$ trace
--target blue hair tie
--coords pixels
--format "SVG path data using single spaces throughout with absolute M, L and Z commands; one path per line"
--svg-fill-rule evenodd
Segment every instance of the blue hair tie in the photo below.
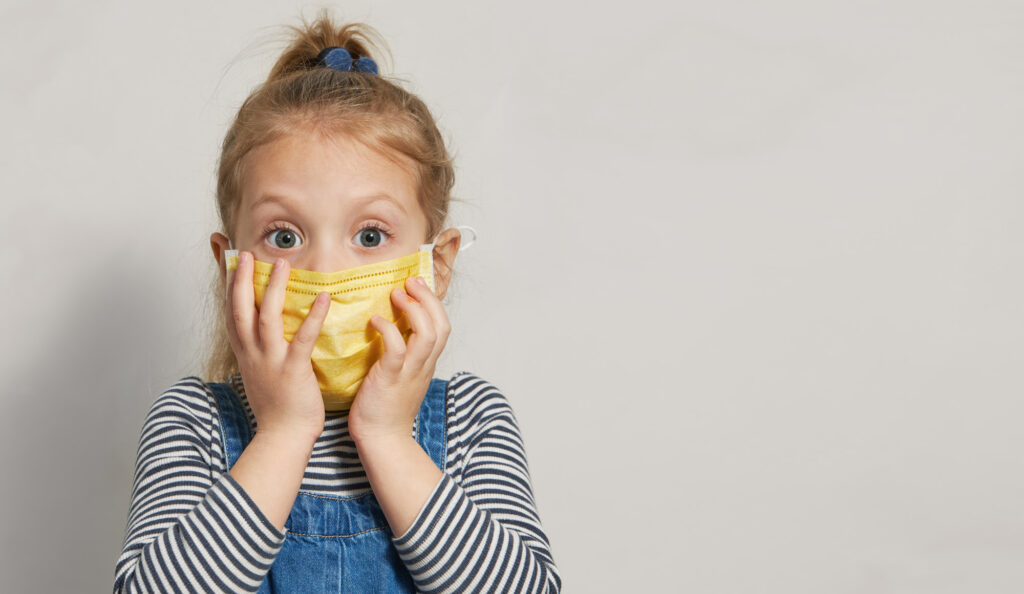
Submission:
M 335 46 L 323 49 L 317 56 L 317 63 L 334 69 L 340 71 L 344 72 L 353 70 L 378 76 L 379 72 L 376 62 L 368 57 L 360 57 L 354 60 L 352 56 L 346 49 Z

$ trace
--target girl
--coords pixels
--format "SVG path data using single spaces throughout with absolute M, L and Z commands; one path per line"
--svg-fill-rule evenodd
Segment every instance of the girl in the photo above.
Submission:
M 304 23 L 263 84 L 244 102 L 223 144 L 216 192 L 222 229 L 210 239 L 220 273 L 215 282 L 220 317 L 205 377 L 185 377 L 156 398 L 142 428 L 123 551 L 116 564 L 114 592 L 558 592 L 561 582 L 535 507 L 524 449 L 513 411 L 497 387 L 464 370 L 445 380 L 432 376 L 451 329 L 442 304 L 462 238 L 458 228 L 444 228 L 454 178 L 452 163 L 431 115 L 420 99 L 379 75 L 371 53 L 373 28 L 360 24 L 336 26 L 324 11 L 313 24 Z

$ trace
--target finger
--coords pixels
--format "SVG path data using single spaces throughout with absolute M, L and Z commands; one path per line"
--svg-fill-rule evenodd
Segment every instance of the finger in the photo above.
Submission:
M 379 361 L 383 371 L 393 376 L 398 374 L 403 368 L 407 351 L 405 342 L 401 333 L 395 324 L 375 314 L 370 321 L 372 327 L 380 333 L 384 344 L 385 350 Z
M 227 329 L 228 337 L 232 350 L 237 356 L 241 351 L 240 343 L 235 325 L 232 303 L 232 291 L 234 270 L 232 271 L 225 297 L 222 304 L 225 322 Z
M 392 302 L 405 313 L 413 332 L 409 339 L 405 361 L 405 366 L 410 366 L 414 369 L 421 369 L 431 355 L 436 339 L 436 332 L 431 319 L 420 303 L 410 296 L 403 290 L 399 288 L 392 291 Z
M 287 359 L 294 361 L 306 361 L 311 358 L 313 349 L 321 330 L 324 321 L 332 303 L 329 292 L 319 292 L 309 311 L 288 347 Z
M 229 317 L 233 322 L 234 327 L 240 346 L 243 351 L 249 350 L 255 345 L 256 333 L 254 309 L 254 293 L 252 281 L 253 273 L 252 254 L 248 252 L 240 252 L 237 268 L 233 276 L 233 281 L 229 294 Z
M 418 300 L 432 320 L 436 335 L 435 345 L 431 357 L 435 362 L 445 347 L 451 331 L 451 325 L 446 311 L 443 305 L 420 275 L 407 280 L 406 286 L 411 295 Z
M 290 268 L 288 261 L 279 257 L 275 262 L 262 302 L 259 313 L 259 326 L 260 340 L 263 347 L 279 352 L 287 348 L 283 332 L 283 306 L 286 286 L 288 281 Z

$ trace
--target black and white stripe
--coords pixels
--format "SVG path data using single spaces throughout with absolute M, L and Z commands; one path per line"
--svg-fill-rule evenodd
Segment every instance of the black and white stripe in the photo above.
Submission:
M 215 396 L 199 377 L 185 377 L 154 401 L 142 427 L 123 550 L 115 566 L 114 594 L 126 592 L 201 591 L 208 592 L 256 592 L 286 537 L 269 521 L 230 474 L 225 474 Z M 407 533 L 392 540 L 421 592 L 558 592 L 562 584 L 536 510 L 524 449 L 514 414 L 505 396 L 493 385 L 464 370 L 453 375 L 448 385 L 448 451 L 445 473 Z M 336 496 L 350 496 L 371 488 L 347 428 L 347 412 L 328 412 L 324 431 L 314 446 L 301 489 Z M 239 374 L 229 380 L 240 395 L 252 429 L 257 428 Z

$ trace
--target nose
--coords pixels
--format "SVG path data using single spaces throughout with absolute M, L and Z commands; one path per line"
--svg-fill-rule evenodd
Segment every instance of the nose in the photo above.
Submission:
M 329 242 L 319 242 L 303 250 L 299 256 L 290 262 L 291 267 L 323 273 L 330 273 L 354 267 L 358 265 L 352 252 L 340 244 Z

